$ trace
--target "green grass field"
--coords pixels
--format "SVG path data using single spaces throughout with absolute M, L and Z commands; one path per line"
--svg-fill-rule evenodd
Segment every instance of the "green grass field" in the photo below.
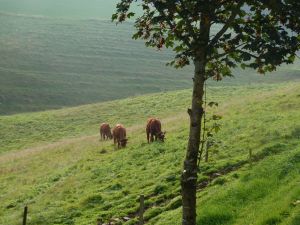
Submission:
M 0 117 L 1 142 L 0 147 L 0 225 L 13 225 L 20 224 L 23 207 L 28 203 L 29 209 L 28 224 L 39 225 L 69 224 L 84 225 L 96 224 L 96 220 L 100 218 L 104 220 L 120 219 L 119 224 L 135 224 L 139 194 L 146 195 L 146 208 L 145 217 L 147 224 L 180 225 L 180 173 L 188 136 L 188 121 L 186 110 L 190 101 L 190 90 L 154 94 L 103 103 L 37 113 L 29 113 Z M 220 147 L 211 149 L 209 163 L 202 163 L 199 178 L 198 207 L 198 225 L 276 225 L 298 225 L 300 221 L 300 191 L 299 187 L 300 175 L 300 125 L 300 82 L 291 83 L 209 87 L 208 98 L 220 102 L 217 112 L 223 116 L 222 129 L 217 137 L 221 142 Z M 128 129 L 129 142 L 127 148 L 119 150 L 114 149 L 111 141 L 99 142 L 98 127 L 103 120 L 114 124 L 121 121 Z M 147 144 L 144 130 L 146 119 L 150 116 L 157 116 L 162 119 L 163 127 L 167 132 L 167 139 L 165 143 Z M 253 151 L 253 164 L 249 165 L 248 151 Z M 130 221 L 124 222 L 122 218 L 129 215 Z

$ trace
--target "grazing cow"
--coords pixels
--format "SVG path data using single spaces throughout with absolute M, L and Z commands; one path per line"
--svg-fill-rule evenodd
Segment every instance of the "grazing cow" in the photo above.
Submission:
M 102 123 L 100 126 L 100 136 L 101 140 L 112 139 L 112 136 L 111 129 L 108 123 Z
M 153 118 L 149 118 L 151 119 L 148 119 L 146 127 L 147 140 L 149 144 L 149 141 L 153 142 L 155 136 L 155 140 L 159 139 L 160 141 L 164 142 L 166 132 L 162 132 L 161 129 L 161 122 L 157 119 Z
M 118 124 L 114 127 L 113 132 L 114 144 L 118 143 L 118 148 L 125 147 L 126 147 L 127 141 L 129 139 L 126 139 L 126 130 L 123 125 L 119 124 Z

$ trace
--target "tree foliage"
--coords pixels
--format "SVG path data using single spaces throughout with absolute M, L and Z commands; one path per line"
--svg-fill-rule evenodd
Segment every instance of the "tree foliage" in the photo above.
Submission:
M 277 67 L 283 63 L 290 64 L 295 60 L 297 50 L 299 50 L 300 16 L 300 1 L 296 0 L 263 0 L 259 1 L 255 0 L 121 0 L 117 6 L 117 13 L 113 15 L 113 20 L 121 22 L 135 15 L 130 10 L 131 4 L 135 3 L 141 6 L 143 13 L 135 19 L 135 26 L 137 30 L 133 37 L 145 40 L 147 46 L 151 46 L 160 49 L 164 47 L 171 48 L 176 52 L 175 60 L 170 63 L 176 67 L 183 67 L 189 64 L 196 57 L 197 57 L 199 46 L 203 45 L 203 37 L 207 34 L 209 42 L 206 51 L 207 51 L 206 76 L 219 80 L 224 76 L 231 76 L 231 69 L 239 65 L 244 69 L 248 67 L 253 68 L 262 73 L 274 71 Z M 201 23 L 209 24 L 211 30 L 205 31 L 201 29 Z M 217 33 L 211 33 L 212 28 L 218 29 Z M 205 35 L 203 32 L 209 32 Z

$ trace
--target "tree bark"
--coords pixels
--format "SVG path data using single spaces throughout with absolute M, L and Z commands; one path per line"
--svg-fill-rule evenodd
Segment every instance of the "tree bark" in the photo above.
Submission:
M 192 108 L 188 110 L 190 117 L 190 130 L 188 146 L 182 174 L 181 179 L 182 194 L 183 212 L 182 225 L 196 225 L 196 197 L 197 175 L 197 162 L 200 142 L 201 128 L 201 122 L 203 115 L 203 107 L 202 107 L 204 91 L 205 73 L 205 67 L 204 63 L 199 60 L 194 60 L 195 68 L 194 83 L 192 101 Z
M 192 99 L 192 107 L 188 111 L 190 118 L 190 126 L 188 146 L 181 177 L 182 199 L 183 212 L 182 215 L 182 225 L 196 225 L 196 199 L 197 177 L 198 168 L 197 163 L 198 158 L 201 135 L 201 129 L 203 114 L 204 113 L 203 106 L 204 88 L 206 77 L 206 73 L 207 48 L 209 41 L 210 27 L 210 23 L 209 16 L 203 14 L 201 15 L 200 30 L 200 36 L 199 45 L 196 52 L 197 52 L 194 61 L 195 70 L 194 75 L 193 82 L 194 80 Z

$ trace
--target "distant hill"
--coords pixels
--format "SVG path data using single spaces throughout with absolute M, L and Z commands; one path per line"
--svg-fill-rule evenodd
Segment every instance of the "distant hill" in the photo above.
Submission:
M 172 51 L 158 51 L 154 49 L 147 49 L 142 41 L 132 41 L 133 24 L 127 23 L 117 26 L 108 19 L 117 1 L 92 1 L 87 3 L 77 0 L 50 1 L 46 0 L 0 0 L 0 115 L 59 108 L 112 100 L 149 93 L 183 89 L 191 86 L 192 67 L 181 70 L 176 70 L 164 65 L 172 59 Z M 255 82 L 279 82 L 299 77 L 299 66 L 293 68 L 287 67 L 276 75 L 264 78 L 255 75 L 253 71 L 239 71 L 235 73 L 238 78 L 225 80 L 224 84 L 245 84 Z
M 37 15 L 55 18 L 73 18 L 82 19 L 91 18 L 106 19 L 110 19 L 118 0 L 90 0 L 86 1 L 80 0 L 0 0 L 0 12 L 6 12 L 27 15 Z
M 5 14 L 0 14 L 0 114 L 7 114 L 30 111 L 34 111 L 110 100 L 152 92 L 156 92 L 186 88 L 190 86 L 191 81 L 188 70 L 179 71 L 165 66 L 171 57 L 171 53 L 166 51 L 159 52 L 155 50 L 145 48 L 143 43 L 131 40 L 132 25 L 127 23 L 117 27 L 109 21 L 99 20 L 76 20 Z

